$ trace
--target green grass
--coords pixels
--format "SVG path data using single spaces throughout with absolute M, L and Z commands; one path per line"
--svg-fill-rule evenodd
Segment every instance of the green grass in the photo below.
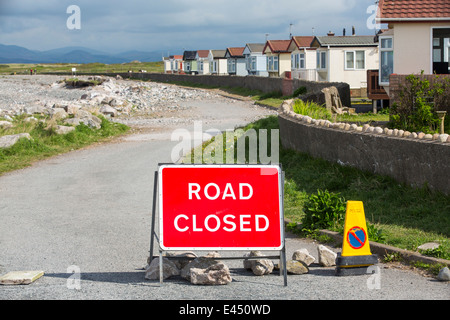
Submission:
M 450 259 L 450 197 L 440 193 L 431 191 L 426 188 L 413 188 L 397 182 L 392 178 L 378 175 L 333 163 L 291 150 L 284 149 L 280 145 L 280 160 L 285 176 L 285 188 L 284 209 L 285 217 L 293 222 L 300 223 L 305 215 L 303 209 L 304 204 L 310 195 L 317 193 L 317 190 L 326 190 L 330 192 L 337 193 L 346 200 L 363 201 L 366 221 L 382 232 L 384 239 L 383 243 L 405 249 L 415 251 L 418 246 L 426 242 L 437 241 L 441 243 L 440 256 L 446 259 Z M 279 129 L 277 117 L 273 116 L 248 125 L 245 129 Z M 203 150 L 207 147 L 208 143 L 204 143 Z
M 30 69 L 37 70 L 37 73 L 57 73 L 61 72 L 68 73 L 72 73 L 72 68 L 76 68 L 78 73 L 125 73 L 129 71 L 138 72 L 141 70 L 145 70 L 150 73 L 160 73 L 164 72 L 164 68 L 162 60 L 157 62 L 145 62 L 135 63 L 113 64 L 94 63 L 84 64 L 54 63 L 56 64 L 0 64 L 0 74 L 21 74 L 30 75 Z
M 25 122 L 23 116 L 15 119 L 13 128 L 7 129 L 0 129 L 0 136 L 9 135 L 20 133 L 29 133 L 33 139 L 32 140 L 22 139 L 12 147 L 5 149 L 0 149 L 0 175 L 10 171 L 20 169 L 28 166 L 35 162 L 52 156 L 81 148 L 97 142 L 104 141 L 108 138 L 126 133 L 130 129 L 122 124 L 113 123 L 100 116 L 102 120 L 101 128 L 97 130 L 90 128 L 82 123 L 76 127 L 76 130 L 65 135 L 56 135 L 52 129 L 41 123 L 34 122 Z

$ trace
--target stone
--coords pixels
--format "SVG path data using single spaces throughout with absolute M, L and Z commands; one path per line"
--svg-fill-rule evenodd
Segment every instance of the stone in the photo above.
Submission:
M 397 129 L 393 129 L 393 135 L 396 136 L 398 135 L 398 131 L 400 130 Z
M 315 259 L 309 252 L 306 248 L 305 248 L 294 251 L 292 256 L 292 260 L 300 261 L 304 263 L 308 266 L 312 264 L 315 260 Z
M 22 134 L 8 135 L 0 137 L 0 148 L 8 148 L 12 146 L 17 143 L 20 139 L 24 138 L 30 140 L 32 140 L 32 138 L 29 133 L 20 133 Z
M 69 118 L 64 120 L 64 124 L 66 124 L 74 126 L 78 126 L 81 122 L 82 121 L 78 118 Z
M 403 133 L 403 137 L 408 138 L 412 135 L 412 133 L 408 131 L 406 131 Z
M 288 273 L 293 274 L 299 275 L 308 273 L 309 272 L 309 268 L 308 267 L 304 262 L 296 260 L 288 260 L 286 263 L 286 269 Z
M 441 269 L 437 277 L 438 280 L 441 281 L 450 281 L 450 271 L 448 267 L 445 267 Z
M 38 279 L 44 275 L 44 271 L 12 271 L 0 277 L 0 284 L 3 285 L 26 285 L 30 284 Z
M 402 137 L 403 137 L 404 133 L 404 130 L 399 130 L 397 136 Z
M 436 133 L 432 135 L 432 140 L 438 140 L 440 135 L 439 133 Z
M 427 134 L 422 138 L 429 140 L 433 139 L 433 135 L 429 134 Z
M 30 106 L 26 106 L 24 109 L 24 113 L 26 113 L 30 115 L 37 114 L 43 114 L 46 112 L 46 108 L 43 106 L 37 105 L 34 105 Z
M 105 115 L 108 115 L 112 117 L 116 117 L 117 115 L 117 110 L 112 107 L 108 105 L 104 105 L 100 108 L 99 112 Z
M 61 120 L 67 118 L 68 116 L 67 112 L 62 108 L 53 108 L 55 109 L 50 109 L 50 115 L 52 120 Z
M 359 126 L 356 128 L 357 133 L 358 132 L 362 132 L 363 130 L 363 128 Z
M 383 129 L 380 127 L 375 127 L 374 130 L 374 132 L 378 134 L 382 134 L 383 133 Z
M 0 128 L 5 129 L 7 129 L 13 127 L 13 124 L 11 122 L 7 121 L 0 121 Z
M 182 277 L 187 280 L 190 281 L 190 272 L 192 268 L 201 269 L 206 269 L 215 264 L 219 263 L 219 261 L 205 257 L 198 257 L 192 261 L 187 264 L 186 266 L 181 269 L 181 274 L 180 272 L 181 277 Z
M 224 285 L 229 284 L 232 280 L 230 272 L 228 266 L 221 262 L 210 266 L 207 269 L 193 268 L 190 269 L 190 283 L 198 285 Z
M 425 133 L 421 132 L 420 131 L 417 135 L 418 140 L 419 139 L 423 139 L 425 137 Z
M 369 124 L 364 124 L 362 128 L 362 131 L 365 132 L 367 131 L 370 126 Z
M 418 134 L 415 132 L 414 131 L 411 135 L 412 138 L 414 139 L 418 138 Z
M 337 257 L 337 254 L 328 248 L 322 245 L 318 245 L 319 264 L 325 267 L 328 267 L 335 266 L 335 262 Z
M 394 130 L 390 129 L 387 131 L 387 135 L 392 136 L 393 136 L 393 131 Z
M 420 250 L 431 250 L 439 248 L 440 244 L 435 242 L 427 242 L 429 243 L 425 243 L 421 245 L 416 249 Z
M 272 261 L 267 259 L 253 259 L 245 260 L 245 258 L 243 263 L 245 269 L 249 270 L 251 269 L 254 274 L 260 276 L 264 275 L 269 274 L 273 271 L 274 267 L 274 265 Z M 250 253 L 244 254 L 244 257 L 264 257 L 264 255 L 259 251 L 251 251 Z
M 160 278 L 160 268 L 159 257 L 153 259 L 149 265 L 145 268 L 145 279 L 150 280 L 159 280 Z M 163 258 L 163 279 L 166 279 L 172 276 L 175 276 L 180 275 L 180 271 L 175 264 L 175 263 L 164 257 Z
M 191 251 L 187 252 L 167 252 L 167 256 L 169 257 L 176 258 L 183 258 L 181 259 L 171 259 L 172 262 L 174 262 L 178 269 L 182 270 L 191 260 L 189 259 L 182 259 L 185 258 L 192 258 L 192 260 L 198 257 L 194 252 L 189 252 Z
M 64 126 L 58 125 L 55 129 L 55 133 L 62 135 L 67 134 L 75 130 L 75 127 Z
M 446 140 L 450 137 L 449 136 L 448 134 L 440 134 L 438 139 L 440 143 L 441 142 L 444 143 L 448 141 Z

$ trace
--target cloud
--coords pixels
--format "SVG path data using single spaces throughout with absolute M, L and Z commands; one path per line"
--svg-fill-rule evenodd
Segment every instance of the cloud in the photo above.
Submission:
M 0 25 L 1 43 L 22 45 L 34 49 L 50 49 L 70 45 L 78 45 L 101 49 L 124 51 L 131 49 L 150 50 L 173 48 L 220 48 L 228 46 L 244 45 L 248 42 L 264 42 L 266 32 L 272 39 L 289 37 L 289 24 L 295 35 L 310 35 L 315 27 L 315 34 L 324 34 L 332 29 L 338 34 L 345 26 L 348 30 L 355 24 L 358 30 L 365 31 L 366 10 L 368 6 L 374 4 L 373 0 L 245 0 L 229 0 L 225 1 L 207 0 L 134 0 L 130 1 L 104 0 L 48 0 L 44 1 L 26 0 L 0 1 Z M 66 21 L 70 15 L 66 13 L 67 6 L 77 4 L 81 10 L 81 30 L 67 30 Z

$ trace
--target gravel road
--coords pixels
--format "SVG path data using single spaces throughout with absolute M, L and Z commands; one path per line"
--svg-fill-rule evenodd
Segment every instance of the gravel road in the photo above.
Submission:
M 167 279 L 161 288 L 158 281 L 144 280 L 144 270 L 149 252 L 153 185 L 153 174 L 159 163 L 171 162 L 171 150 L 179 142 L 171 140 L 171 133 L 178 127 L 193 131 L 193 122 L 201 119 L 204 131 L 213 128 L 221 130 L 231 129 L 276 112 L 248 102 L 225 98 L 195 89 L 196 98 L 179 100 L 175 109 L 171 101 L 151 111 L 151 104 L 140 114 L 119 116 L 118 120 L 134 127 L 134 133 L 108 143 L 100 144 L 42 161 L 28 168 L 0 176 L 0 275 L 10 271 L 29 270 L 43 270 L 45 275 L 32 284 L 24 286 L 0 286 L 0 299 L 77 300 L 143 299 L 150 300 L 332 300 L 352 299 L 359 300 L 394 300 L 401 299 L 450 300 L 450 285 L 392 265 L 379 264 L 378 274 L 352 277 L 335 277 L 333 267 L 326 268 L 313 263 L 307 275 L 288 275 L 288 286 L 284 287 L 283 278 L 275 273 L 259 277 L 243 269 L 241 260 L 228 261 L 233 281 L 227 286 L 194 286 L 180 278 Z M 23 77 L 5 77 L 0 79 L 0 107 L 4 110 L 45 97 L 68 100 L 79 99 L 85 90 L 51 89 L 56 78 L 42 76 L 40 80 Z M 291 257 L 294 250 L 306 247 L 317 260 L 317 243 L 287 234 L 286 242 L 287 258 Z M 73 288 L 74 270 L 81 272 L 80 288 Z M 14 96 L 6 88 L 20 88 L 22 96 Z M 222 256 L 240 254 L 235 252 L 221 252 Z

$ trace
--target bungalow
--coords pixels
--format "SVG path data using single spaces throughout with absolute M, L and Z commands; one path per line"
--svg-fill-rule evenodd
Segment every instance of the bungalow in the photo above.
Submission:
M 173 73 L 172 71 L 170 57 L 163 57 L 164 71 L 164 73 Z
M 264 43 L 252 43 L 250 44 L 246 44 L 243 54 L 245 58 L 246 62 L 246 70 L 249 75 L 268 77 L 267 66 L 267 57 L 263 53 Z
M 379 84 L 384 87 L 389 95 L 390 74 L 418 74 L 422 72 L 429 75 L 436 74 L 450 74 L 450 0 L 405 0 L 401 1 L 387 0 L 380 0 L 378 7 L 377 23 L 388 24 L 388 30 L 380 33 L 379 38 L 380 63 L 379 70 Z
M 289 49 L 290 40 L 268 40 L 265 45 L 263 52 L 267 58 L 267 70 L 269 74 L 269 77 L 284 77 L 287 75 L 286 72 L 291 72 L 291 53 Z
M 181 55 L 174 55 L 169 57 L 171 74 L 172 73 L 178 73 L 183 70 L 183 56 Z
M 225 58 L 227 58 L 227 70 L 229 75 L 233 75 L 244 76 L 248 75 L 248 73 L 246 69 L 246 63 L 245 58 L 243 54 L 245 47 L 234 47 L 230 48 L 227 48 L 225 55 Z
M 184 67 L 184 72 L 187 74 L 196 74 L 198 73 L 197 66 L 197 62 L 196 57 L 197 51 L 184 51 L 183 57 Z
M 196 59 L 198 68 L 198 74 L 203 74 L 205 75 L 210 73 L 209 62 L 208 55 L 209 57 L 209 50 L 198 50 L 196 55 Z
M 312 81 L 317 81 L 318 79 L 316 68 L 316 48 L 312 48 L 311 44 L 314 39 L 314 36 L 294 36 L 291 40 L 288 49 L 291 53 L 291 64 L 292 78 L 296 79 L 300 79 Z
M 209 55 L 208 57 L 210 70 L 210 74 L 219 75 L 224 75 L 228 74 L 227 71 L 227 60 L 225 57 L 226 50 L 210 50 Z
M 359 36 L 355 35 L 349 36 L 335 36 L 331 32 L 326 36 L 316 36 L 312 42 L 311 47 L 316 48 L 316 68 L 319 81 L 338 82 L 348 83 L 350 87 L 352 96 L 363 97 L 367 96 L 367 69 L 378 69 L 379 64 L 378 45 L 374 36 Z

